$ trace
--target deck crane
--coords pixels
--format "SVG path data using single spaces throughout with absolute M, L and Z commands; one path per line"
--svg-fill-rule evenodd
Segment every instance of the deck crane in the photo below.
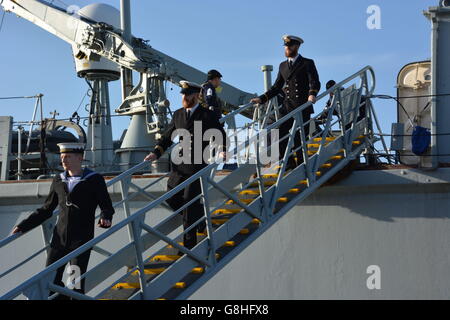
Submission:
M 6 12 L 11 12 L 29 21 L 72 45 L 75 61 L 80 60 L 88 64 L 108 60 L 127 70 L 132 70 L 139 73 L 139 81 L 131 90 L 127 90 L 122 102 L 115 110 L 116 114 L 132 116 L 131 123 L 124 138 L 120 149 L 116 151 L 120 156 L 120 163 L 130 163 L 139 162 L 147 151 L 152 149 L 155 140 L 168 123 L 169 113 L 169 105 L 164 88 L 164 82 L 169 81 L 178 85 L 179 81 L 186 80 L 202 83 L 207 78 L 206 74 L 153 48 L 143 39 L 131 36 L 130 41 L 126 41 L 124 37 L 124 30 L 98 19 L 93 18 L 83 14 L 74 14 L 68 10 L 56 6 L 42 0 L 0 0 L 0 4 Z M 222 90 L 219 96 L 222 101 L 225 112 L 230 112 L 251 99 L 254 95 L 238 89 L 226 83 L 222 83 Z M 243 116 L 251 118 L 253 114 L 252 110 L 248 110 Z M 158 171 L 165 171 L 164 164 Z M 128 168 L 121 166 L 121 171 Z

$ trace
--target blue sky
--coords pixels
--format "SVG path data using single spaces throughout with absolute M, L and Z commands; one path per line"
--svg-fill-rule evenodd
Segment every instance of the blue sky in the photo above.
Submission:
M 274 78 L 278 66 L 284 57 L 281 36 L 285 34 L 295 34 L 306 40 L 301 49 L 301 55 L 315 60 L 323 87 L 329 79 L 342 80 L 368 64 L 375 69 L 377 80 L 376 93 L 394 95 L 397 74 L 404 65 L 410 62 L 428 59 L 430 55 L 430 24 L 421 11 L 438 4 L 438 0 L 322 0 L 318 1 L 290 0 L 269 1 L 237 0 L 222 1 L 200 0 L 185 1 L 177 0 L 132 0 L 132 29 L 135 36 L 149 40 L 153 47 L 205 72 L 212 68 L 220 70 L 226 82 L 248 92 L 262 93 L 263 84 L 260 66 L 266 64 L 274 65 Z M 49 111 L 57 110 L 62 118 L 68 117 L 77 109 L 88 87 L 83 79 L 77 78 L 70 46 L 66 43 L 29 22 L 7 13 L 0 34 L 1 49 L 0 54 L 0 97 L 44 94 L 44 115 L 49 116 Z M 12 115 L 16 121 L 30 119 L 33 112 L 34 100 L 0 100 L 0 115 Z M 393 101 L 375 100 L 374 104 L 384 131 L 390 133 L 391 122 L 396 122 L 396 105 Z M 381 10 L 381 29 L 369 30 L 366 24 L 369 15 L 366 11 L 370 5 L 377 5 Z M 113 121 L 113 137 L 117 140 L 128 125 L 129 119 L 115 117 Z M 112 110 L 120 104 L 120 80 L 110 85 Z M 177 86 L 168 85 L 174 90 L 169 93 L 172 107 L 180 106 Z M 64 0 L 65 5 L 77 5 L 81 7 L 94 2 L 85 0 Z M 103 1 L 119 8 L 119 0 Z M 314 108 L 319 111 L 324 103 L 319 102 Z M 62 1 L 54 0 L 55 4 L 64 7 Z M 83 106 L 79 115 L 87 116 Z

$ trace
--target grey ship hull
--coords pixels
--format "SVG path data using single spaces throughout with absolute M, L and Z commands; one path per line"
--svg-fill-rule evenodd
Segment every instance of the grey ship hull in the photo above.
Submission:
M 193 299 L 448 299 L 450 295 L 450 232 L 450 167 L 428 172 L 399 167 L 388 170 L 359 170 L 335 185 L 323 187 L 289 212 L 190 297 Z M 0 185 L 0 238 L 5 237 L 14 225 L 42 202 L 50 182 L 9 183 Z M 24 236 L 19 244 L 1 249 L 0 273 L 12 266 L 12 262 L 22 259 L 42 247 L 42 235 L 39 228 Z M 0 295 L 42 269 L 46 255 L 41 254 L 5 279 L 0 279 Z M 125 231 L 102 244 L 102 248 L 113 251 L 125 243 L 128 236 Z M 163 208 L 150 213 L 147 219 L 149 224 L 153 224 L 168 213 Z M 368 285 L 374 275 L 367 270 L 372 266 L 378 267 L 379 290 Z M 165 191 L 165 180 L 152 189 L 157 196 Z M 104 258 L 95 252 L 91 259 L 92 265 Z M 143 198 L 131 204 L 138 208 L 146 202 Z M 135 181 L 139 186 L 148 183 L 149 177 Z M 114 222 L 123 219 L 124 213 L 119 209 Z M 111 188 L 113 199 L 118 196 L 120 190 Z

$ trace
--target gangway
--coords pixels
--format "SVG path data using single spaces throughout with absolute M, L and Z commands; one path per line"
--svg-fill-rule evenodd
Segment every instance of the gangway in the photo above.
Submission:
M 238 164 L 238 168 L 225 176 L 219 176 L 218 163 L 212 163 L 169 192 L 157 197 L 146 191 L 168 175 L 162 176 L 142 188 L 133 183 L 132 176 L 146 168 L 150 163 L 143 162 L 107 182 L 108 186 L 119 185 L 122 199 L 113 205 L 122 207 L 127 217 L 79 248 L 38 273 L 3 295 L 0 299 L 15 299 L 23 294 L 31 299 L 52 299 L 57 294 L 63 294 L 76 299 L 106 299 L 110 300 L 135 299 L 186 299 L 205 283 L 288 212 L 353 161 L 364 155 L 369 157 L 376 141 L 371 120 L 376 118 L 370 99 L 375 87 L 375 76 L 372 68 L 367 66 L 317 97 L 318 104 L 334 92 L 331 106 L 303 124 L 302 111 L 312 103 L 305 104 L 271 124 L 267 120 L 277 111 L 269 104 L 255 107 L 251 104 L 244 105 L 220 120 L 226 123 L 236 123 L 236 117 L 253 109 L 254 117 L 249 126 L 255 126 L 254 134 L 246 138 L 244 142 L 234 146 L 234 155 L 247 150 L 256 145 L 254 157 L 248 156 Z M 102 254 L 107 258 L 88 270 L 82 277 L 86 279 L 86 295 L 52 284 L 55 271 L 75 257 L 90 249 Z M 292 119 L 293 123 L 288 135 L 277 140 L 288 139 L 288 147 L 282 158 L 268 167 L 261 164 L 259 143 L 264 132 L 261 123 L 268 132 L 274 132 Z M 198 197 L 152 226 L 145 223 L 145 217 L 158 207 L 167 207 L 166 200 L 195 180 L 200 180 L 202 191 Z M 198 199 L 202 200 L 205 209 L 204 216 L 183 233 L 179 213 L 187 206 Z M 129 232 L 129 242 L 115 252 L 109 252 L 99 247 L 100 243 L 124 228 Z M 183 234 L 202 222 L 206 222 L 206 231 L 198 236 L 200 242 L 192 249 L 185 248 L 182 242 Z M 20 266 L 46 250 L 49 242 L 47 235 L 44 247 L 36 253 L 0 275 L 0 279 L 9 276 Z M 149 200 L 148 204 L 132 212 L 130 202 L 138 195 L 143 195 Z M 325 118 L 322 129 L 306 135 L 304 128 Z M 0 249 L 19 240 L 22 235 L 12 235 L 0 242 Z M 302 164 L 291 170 L 286 169 L 287 159 L 292 155 Z M 110 282 L 106 288 L 94 295 L 89 293 L 105 280 Z M 54 224 L 54 216 L 41 226 L 45 235 Z M 295 134 L 300 134 L 302 144 L 297 150 L 292 148 Z M 161 247 L 162 242 L 164 246 L 149 256 L 144 255 L 148 249 Z M 127 267 L 127 271 L 119 276 L 112 278 L 122 267 Z M 49 298 L 49 291 L 57 292 Z

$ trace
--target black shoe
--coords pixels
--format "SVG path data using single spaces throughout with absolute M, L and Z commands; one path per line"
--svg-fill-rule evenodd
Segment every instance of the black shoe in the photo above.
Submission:
M 294 169 L 297 167 L 297 164 L 293 156 L 291 156 L 290 158 L 289 156 L 288 162 L 287 162 L 285 171 L 293 170 Z
M 200 233 L 205 233 L 206 231 L 206 222 L 202 222 L 198 225 L 197 230 L 197 232 Z

